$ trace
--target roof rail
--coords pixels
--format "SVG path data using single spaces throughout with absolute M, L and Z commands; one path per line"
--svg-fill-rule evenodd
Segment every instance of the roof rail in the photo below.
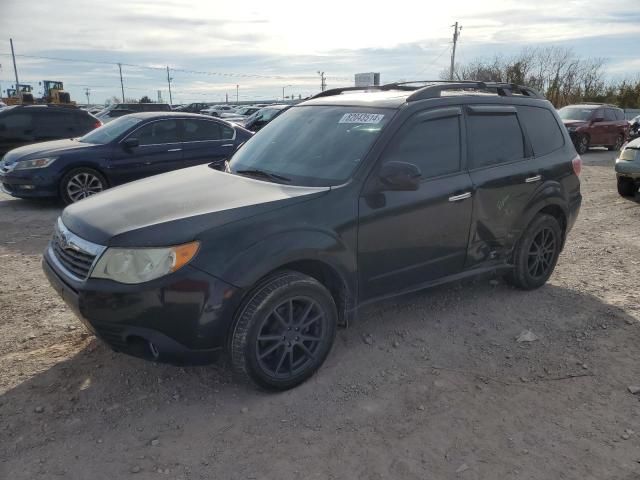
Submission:
M 465 80 L 457 81 L 435 80 L 420 80 L 416 81 L 407 81 L 391 83 L 380 86 L 356 87 L 347 87 L 330 89 L 310 97 L 312 99 L 342 94 L 343 92 L 356 91 L 376 91 L 399 90 L 412 91 L 414 92 L 407 98 L 407 102 L 440 97 L 443 91 L 452 90 L 477 90 L 494 92 L 500 96 L 511 96 L 515 94 L 536 98 L 545 98 L 540 93 L 529 87 L 511 83 L 497 82 L 488 82 Z M 413 84 L 427 84 L 424 86 L 418 86 Z
M 419 89 L 407 98 L 407 102 L 439 97 L 443 91 L 452 90 L 473 90 L 494 91 L 501 96 L 512 96 L 514 93 L 534 98 L 545 98 L 532 88 L 509 83 L 495 82 L 469 81 L 457 81 L 455 82 L 442 82 L 431 84 Z
M 377 86 L 370 86 L 366 87 L 345 87 L 337 88 L 326 90 L 308 98 L 311 99 L 320 98 L 322 97 L 338 95 L 344 92 L 349 91 L 360 91 L 377 90 L 381 90 L 381 87 Z

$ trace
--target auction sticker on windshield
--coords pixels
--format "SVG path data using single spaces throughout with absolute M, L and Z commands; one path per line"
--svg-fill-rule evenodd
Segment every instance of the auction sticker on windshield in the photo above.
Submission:
M 378 124 L 384 118 L 384 114 L 362 113 L 345 113 L 341 118 L 338 123 L 347 123 L 370 124 Z

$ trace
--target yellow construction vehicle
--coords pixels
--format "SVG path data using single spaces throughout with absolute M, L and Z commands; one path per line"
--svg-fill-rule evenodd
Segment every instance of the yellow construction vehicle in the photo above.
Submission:
M 32 89 L 31 85 L 25 84 L 19 84 L 18 86 L 20 94 L 16 88 L 7 88 L 7 97 L 1 99 L 7 105 L 32 104 L 34 103 L 34 98 L 32 93 Z
M 43 103 L 58 104 L 75 104 L 71 101 L 69 92 L 64 91 L 63 82 L 59 81 L 43 80 L 41 84 L 43 88 L 43 94 L 42 101 Z

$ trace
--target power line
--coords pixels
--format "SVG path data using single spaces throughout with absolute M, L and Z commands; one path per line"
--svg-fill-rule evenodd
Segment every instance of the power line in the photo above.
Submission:
M 199 71 L 187 69 L 175 68 L 171 68 L 172 71 L 177 72 L 202 75 L 232 77 L 264 79 L 278 79 L 276 80 L 291 79 L 310 80 L 316 78 L 312 76 L 295 76 L 273 75 L 250 74 L 227 72 L 203 71 Z M 19 58 L 25 58 L 38 59 L 62 62 L 84 63 L 102 65 L 123 66 L 150 70 L 165 71 L 167 67 L 157 67 L 146 65 L 117 62 L 99 61 L 93 60 L 79 59 L 21 54 L 15 56 Z M 336 80 L 349 80 L 349 77 L 327 77 Z M 5 56 L 11 56 L 11 54 L 2 52 L 0 55 Z

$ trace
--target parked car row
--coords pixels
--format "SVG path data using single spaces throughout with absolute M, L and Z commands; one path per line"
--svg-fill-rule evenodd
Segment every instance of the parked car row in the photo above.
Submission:
M 222 168 L 224 160 L 230 157 L 237 147 L 251 137 L 252 133 L 239 126 L 221 120 L 194 114 L 171 112 L 159 113 L 147 112 L 126 115 L 76 138 L 39 143 L 14 149 L 5 154 L 0 166 L 0 182 L 4 190 L 14 196 L 23 198 L 44 197 L 60 197 L 67 205 L 111 187 L 149 176 L 195 165 L 207 163 L 216 168 Z M 0 113 L 0 123 L 12 125 L 15 120 L 13 114 Z M 36 107 L 29 107 L 29 111 L 35 111 Z M 28 110 L 20 107 L 17 111 Z M 57 113 L 59 109 L 49 109 Z

